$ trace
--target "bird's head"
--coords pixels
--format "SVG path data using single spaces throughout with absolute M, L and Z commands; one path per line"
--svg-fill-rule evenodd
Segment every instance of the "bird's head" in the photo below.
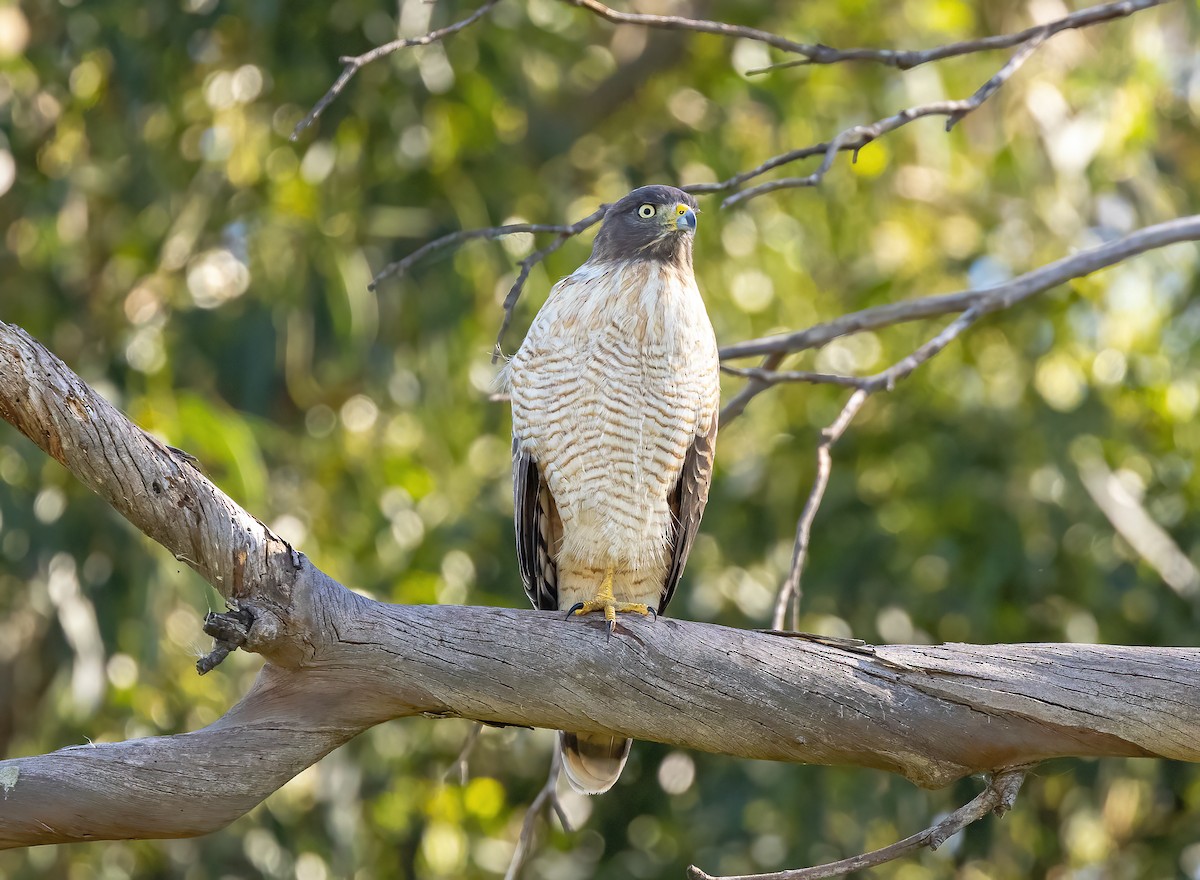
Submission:
M 697 223 L 697 205 L 693 196 L 677 188 L 664 185 L 652 185 L 636 189 L 609 207 L 602 226 L 596 237 L 591 258 L 594 262 L 617 260 L 654 260 L 664 262 L 677 262 L 690 269 L 692 240 Z

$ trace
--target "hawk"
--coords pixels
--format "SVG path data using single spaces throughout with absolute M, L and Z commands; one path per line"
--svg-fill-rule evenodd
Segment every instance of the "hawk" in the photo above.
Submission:
M 504 370 L 512 404 L 516 551 L 525 590 L 536 609 L 604 613 L 611 636 L 618 612 L 663 613 L 680 579 L 708 498 L 718 418 L 719 364 L 715 335 L 693 275 L 692 256 L 697 204 L 691 195 L 667 185 L 639 187 L 608 208 L 588 261 L 553 287 L 521 346 Z M 632 740 L 606 735 L 560 732 L 558 742 L 568 780 L 580 793 L 599 794 L 613 787 L 625 763 Z

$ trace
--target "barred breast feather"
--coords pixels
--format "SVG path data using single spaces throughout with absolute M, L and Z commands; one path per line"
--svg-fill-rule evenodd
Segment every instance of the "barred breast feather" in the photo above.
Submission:
M 525 456 L 537 477 L 523 501 L 538 518 L 538 534 L 529 536 L 527 552 L 542 554 L 542 561 L 531 563 L 554 577 L 553 597 L 530 594 L 537 606 L 566 608 L 593 595 L 607 567 L 614 568 L 614 591 L 619 599 L 662 609 L 679 575 L 707 497 L 718 402 L 718 357 L 714 334 L 689 267 L 650 260 L 588 263 L 556 285 L 506 371 L 513 412 L 514 456 Z M 691 511 L 681 509 L 681 491 L 690 490 Z

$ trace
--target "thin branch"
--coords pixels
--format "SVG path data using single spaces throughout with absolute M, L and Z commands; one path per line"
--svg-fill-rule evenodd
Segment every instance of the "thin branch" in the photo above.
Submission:
M 368 288 L 374 292 L 382 281 L 394 276 L 403 277 L 415 264 L 431 254 L 473 240 L 483 239 L 492 240 L 513 234 L 532 233 L 553 233 L 561 235 L 570 235 L 575 225 L 518 223 L 491 227 L 459 231 L 447 234 L 425 244 L 400 260 L 390 263 L 376 274 Z
M 871 393 L 883 390 L 892 391 L 895 385 L 937 354 L 978 320 L 985 313 L 981 302 L 961 315 L 916 350 L 889 368 L 872 376 L 858 379 L 851 377 L 837 377 L 849 381 L 857 387 L 834 422 L 823 430 L 817 448 L 817 469 L 814 483 L 798 521 L 792 559 L 788 574 L 777 594 L 771 629 L 782 630 L 789 604 L 793 607 L 792 629 L 798 629 L 799 607 L 801 596 L 800 582 L 810 543 L 812 526 L 828 485 L 832 469 L 832 447 L 844 433 Z M 778 376 L 787 376 L 791 374 L 757 371 L 767 374 L 759 380 L 769 384 Z
M 806 157 L 823 153 L 821 165 L 809 175 L 776 179 L 745 189 L 726 198 L 721 207 L 729 208 L 761 195 L 783 189 L 816 186 L 823 180 L 840 151 L 858 151 L 881 136 L 900 128 L 917 119 L 929 116 L 947 116 L 946 131 L 951 130 L 956 123 L 979 107 L 1011 77 L 1046 39 L 1043 35 L 1022 45 L 998 71 L 966 99 L 940 101 L 914 106 L 866 126 L 854 126 L 844 130 L 827 143 L 793 151 L 770 160 L 755 170 L 711 186 L 722 191 L 738 186 L 766 170 Z
M 546 781 L 536 797 L 527 809 L 514 853 L 504 880 L 516 880 L 521 868 L 531 849 L 536 822 L 544 807 L 549 806 L 557 816 L 564 830 L 570 832 L 572 828 L 557 793 L 557 783 L 561 770 L 561 753 L 555 746 Z
M 845 384 L 873 391 L 891 387 L 983 315 L 1002 310 L 1072 279 L 1082 277 L 1141 253 L 1180 242 L 1200 240 L 1200 215 L 1192 215 L 1143 228 L 1122 238 L 1078 252 L 1003 283 L 987 288 L 930 296 L 864 309 L 800 331 L 750 340 L 725 347 L 719 352 L 723 361 L 758 355 L 765 356 L 760 368 L 747 370 L 750 380 L 722 411 L 721 426 L 735 419 L 756 396 L 779 382 L 792 381 L 776 370 L 787 354 L 821 347 L 840 337 L 951 313 L 973 313 L 965 323 L 953 322 L 923 347 L 884 372 Z M 922 354 L 929 345 L 937 348 Z
M 759 377 L 751 377 L 744 387 L 722 408 L 719 417 L 719 429 L 723 429 L 730 422 L 741 414 L 752 399 L 771 385 Z M 788 352 L 781 351 L 768 353 L 758 369 L 763 372 L 770 372 L 776 369 L 783 360 Z
M 603 203 L 596 211 L 568 226 L 563 228 L 551 243 L 522 260 L 519 273 L 504 300 L 504 316 L 498 331 L 492 358 L 494 364 L 502 355 L 502 341 L 511 321 L 516 304 L 523 290 L 532 268 L 563 246 L 572 237 L 579 234 L 602 220 L 609 206 Z
M 935 850 L 953 835 L 990 814 L 1001 816 L 1013 806 L 1027 772 L 1027 767 L 1006 770 L 996 773 L 983 791 L 970 802 L 923 831 L 885 847 L 849 858 L 813 867 L 760 874 L 717 877 L 706 873 L 694 865 L 688 868 L 688 880 L 822 880 L 877 866 L 927 848 Z
M 440 41 L 470 26 L 480 19 L 501 0 L 486 0 L 475 12 L 463 19 L 443 28 L 434 30 L 418 37 L 398 39 L 377 47 L 359 56 L 343 56 L 339 60 L 344 66 L 343 71 L 325 94 L 296 126 L 289 139 L 295 142 L 301 133 L 311 125 L 338 96 L 361 69 L 374 61 L 403 49 L 427 45 Z
M 763 367 L 749 368 L 737 367 L 722 363 L 721 370 L 727 374 L 757 380 L 769 385 L 788 383 L 826 384 L 855 388 L 861 387 L 864 380 L 860 377 L 807 371 L 778 371 Z
M 483 727 L 481 722 L 472 722 L 470 730 L 458 755 L 454 761 L 443 773 L 441 781 L 445 783 L 453 772 L 459 771 L 459 785 L 466 785 L 468 777 L 469 758 L 480 737 Z
M 750 75 L 799 66 L 859 61 L 874 62 L 902 70 L 907 70 L 928 63 L 980 52 L 1011 48 L 1035 39 L 1043 39 L 1068 29 L 1078 29 L 1128 16 L 1145 9 L 1164 4 L 1171 0 L 1125 0 L 1079 10 L 1053 21 L 1031 27 L 1016 33 L 956 42 L 922 50 L 894 50 L 867 48 L 857 48 L 841 50 L 823 45 L 818 46 L 812 56 L 746 71 Z
M 772 629 L 783 630 L 787 607 L 794 600 L 797 610 L 800 602 L 800 578 L 807 557 L 812 525 L 825 493 L 832 469 L 831 448 L 843 434 L 867 400 L 869 392 L 860 388 L 852 394 L 834 422 L 823 430 L 817 448 L 817 470 L 812 489 L 799 518 L 789 573 L 777 596 L 772 623 Z M 794 614 L 792 629 L 798 629 L 798 624 Z
M 454 232 L 427 243 L 403 258 L 384 267 L 372 280 L 369 289 L 374 291 L 381 282 L 393 276 L 400 277 L 407 273 L 412 266 L 430 254 L 472 240 L 483 239 L 492 240 L 509 235 L 524 233 L 552 233 L 557 236 L 550 243 L 521 260 L 519 273 L 504 300 L 504 316 L 498 332 L 492 359 L 494 364 L 500 357 L 503 337 L 511 321 L 514 309 L 532 269 L 574 237 L 599 222 L 609 207 L 607 203 L 601 205 L 589 215 L 571 224 L 538 224 L 522 223 Z
M 1200 240 L 1200 215 L 1190 215 L 1142 228 L 1124 237 L 1080 251 L 992 287 L 936 295 L 882 305 L 852 313 L 801 331 L 758 338 L 724 347 L 720 353 L 722 360 L 781 353 L 790 353 L 821 347 L 840 337 L 936 316 L 963 312 L 986 300 L 984 311 L 988 313 L 1004 309 L 1075 278 L 1079 278 L 1113 265 L 1138 254 L 1180 242 Z
M 582 8 L 614 24 L 624 24 L 668 30 L 688 31 L 749 40 L 762 43 L 790 53 L 803 55 L 807 59 L 821 55 L 828 47 L 802 43 L 760 29 L 707 20 L 693 19 L 680 16 L 622 12 L 611 8 L 596 0 L 565 0 L 568 4 Z

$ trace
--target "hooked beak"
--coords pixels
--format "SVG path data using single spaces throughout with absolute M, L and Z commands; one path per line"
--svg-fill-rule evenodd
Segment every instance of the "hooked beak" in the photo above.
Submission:
M 675 225 L 676 229 L 694 232 L 697 225 L 697 219 L 695 211 L 689 206 L 683 203 L 681 203 L 676 206 L 675 212 L 676 216 Z

